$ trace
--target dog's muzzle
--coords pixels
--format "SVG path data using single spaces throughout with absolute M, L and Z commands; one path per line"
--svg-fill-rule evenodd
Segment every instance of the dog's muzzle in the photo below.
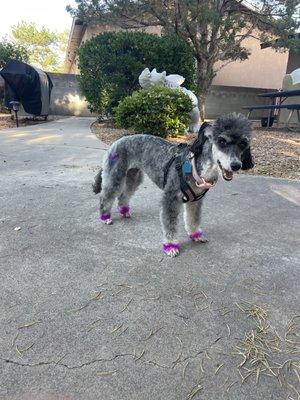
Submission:
M 227 169 L 223 168 L 219 160 L 218 161 L 217 160 L 218 164 L 218 165 L 221 171 L 223 179 L 227 181 L 231 181 L 233 178 L 233 171 L 225 170 Z

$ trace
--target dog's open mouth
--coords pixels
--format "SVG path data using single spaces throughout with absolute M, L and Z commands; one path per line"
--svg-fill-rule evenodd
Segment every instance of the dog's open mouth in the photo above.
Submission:
M 223 168 L 219 160 L 218 159 L 218 163 L 220 170 L 221 170 L 223 179 L 227 181 L 231 181 L 233 177 L 233 172 L 231 171 L 229 171 Z

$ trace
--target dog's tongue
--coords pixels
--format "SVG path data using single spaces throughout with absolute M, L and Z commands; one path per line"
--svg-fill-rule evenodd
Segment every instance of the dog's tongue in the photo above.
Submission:
M 201 177 L 202 182 L 196 181 L 196 186 L 199 188 L 205 189 L 209 189 L 215 185 L 215 182 L 208 182 L 206 181 L 202 178 Z
M 209 189 L 215 185 L 215 182 L 211 182 L 205 181 L 205 179 L 198 175 L 197 168 L 196 170 L 195 160 L 193 156 L 192 161 L 192 175 L 195 180 L 196 184 L 197 187 L 200 188 L 205 189 Z

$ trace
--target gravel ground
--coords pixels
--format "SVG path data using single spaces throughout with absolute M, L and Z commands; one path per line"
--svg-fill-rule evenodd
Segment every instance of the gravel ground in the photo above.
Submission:
M 261 175 L 285 178 L 296 179 L 300 179 L 300 133 L 288 131 L 281 128 L 273 128 L 269 130 L 259 127 L 255 127 L 253 131 L 252 150 L 255 162 L 255 167 L 247 173 L 253 175 Z M 126 135 L 134 134 L 130 131 L 121 129 L 116 129 L 111 122 L 100 123 L 96 122 L 91 125 L 92 132 L 102 141 L 107 144 L 111 144 L 118 139 Z M 174 142 L 180 142 L 192 140 L 195 137 L 191 134 L 170 140 Z
M 19 117 L 19 126 L 26 126 L 33 125 L 50 122 L 61 118 L 61 116 L 57 116 L 51 115 L 50 117 L 49 115 L 47 121 L 41 120 L 37 120 L 35 121 L 26 119 L 25 117 Z M 14 120 L 11 120 L 10 114 L 0 114 L 0 130 L 6 129 L 9 128 L 15 128 L 16 124 Z

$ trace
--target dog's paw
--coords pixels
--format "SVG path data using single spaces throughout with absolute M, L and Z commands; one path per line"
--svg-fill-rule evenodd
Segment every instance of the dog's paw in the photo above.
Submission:
M 163 252 L 167 255 L 171 257 L 175 257 L 179 254 L 180 250 L 180 244 L 176 243 L 164 243 L 163 246 Z
M 200 231 L 197 231 L 189 235 L 189 240 L 195 242 L 207 243 L 208 242 L 208 238 L 207 240 L 203 235 L 203 231 L 202 230 L 198 230 Z
M 99 220 L 103 223 L 107 225 L 111 225 L 112 224 L 111 213 L 107 213 L 105 214 L 101 214 L 99 218 Z
M 130 207 L 128 206 L 120 206 L 118 209 L 120 214 L 122 218 L 131 218 Z

